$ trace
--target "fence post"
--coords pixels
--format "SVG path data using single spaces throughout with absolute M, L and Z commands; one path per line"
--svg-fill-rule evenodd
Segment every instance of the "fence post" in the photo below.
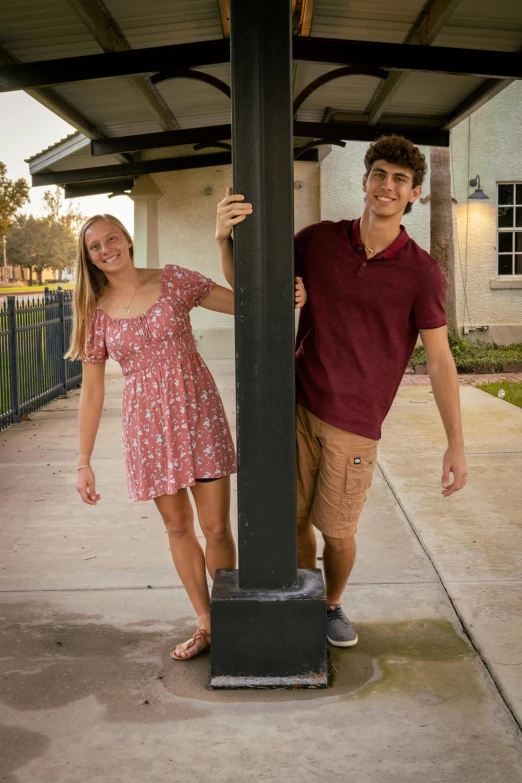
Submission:
M 16 296 L 7 296 L 8 314 L 9 346 L 9 367 L 10 385 L 12 417 L 13 423 L 20 423 L 19 398 L 19 384 L 18 361 L 17 339 L 16 326 Z
M 60 373 L 60 384 L 62 388 L 61 397 L 67 397 L 67 391 L 66 358 L 64 358 L 65 350 L 65 329 L 64 306 L 64 291 L 59 287 L 57 291 L 59 325 L 58 334 L 58 353 Z

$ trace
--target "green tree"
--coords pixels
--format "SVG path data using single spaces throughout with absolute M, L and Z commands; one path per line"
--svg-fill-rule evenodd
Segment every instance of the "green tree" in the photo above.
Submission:
M 43 281 L 43 273 L 46 268 L 62 269 L 73 264 L 75 255 L 75 245 L 74 238 L 64 226 L 49 217 L 36 217 L 23 215 L 18 217 L 7 240 L 7 252 L 11 264 L 20 265 L 29 269 L 29 285 L 33 283 L 33 271 L 40 285 Z
M 19 210 L 29 199 L 29 186 L 26 180 L 22 178 L 14 181 L 7 177 L 7 168 L 5 164 L 0 161 L 0 236 L 8 235 L 15 220 L 16 215 Z
M 69 202 L 66 208 L 62 189 L 56 185 L 54 190 L 45 191 L 43 198 L 45 217 L 51 221 L 53 228 L 53 234 L 56 244 L 55 248 L 56 254 L 53 266 L 59 270 L 59 279 L 62 279 L 63 268 L 71 267 L 74 263 L 76 253 L 77 237 L 80 227 L 85 220 L 85 216 L 74 202 Z

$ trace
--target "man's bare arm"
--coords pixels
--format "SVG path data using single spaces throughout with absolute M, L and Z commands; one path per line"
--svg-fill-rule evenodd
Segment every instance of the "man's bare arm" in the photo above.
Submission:
M 448 447 L 443 458 L 442 494 L 446 497 L 463 488 L 466 482 L 467 470 L 464 448 L 464 441 L 461 420 L 458 377 L 454 361 L 448 343 L 447 326 L 434 329 L 425 329 L 419 330 L 427 357 L 428 371 L 434 396 L 447 437 Z M 450 473 L 453 473 L 453 482 L 450 484 Z

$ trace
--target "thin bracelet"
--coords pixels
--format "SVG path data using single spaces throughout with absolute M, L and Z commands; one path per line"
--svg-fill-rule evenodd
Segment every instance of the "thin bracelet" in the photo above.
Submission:
M 91 468 L 91 465 L 82 465 L 78 467 L 77 470 L 78 471 L 84 468 Z

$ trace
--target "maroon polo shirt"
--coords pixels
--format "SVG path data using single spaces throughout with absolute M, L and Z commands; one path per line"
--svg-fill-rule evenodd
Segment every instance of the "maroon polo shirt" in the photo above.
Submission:
M 372 439 L 380 439 L 382 423 L 390 408 L 416 343 L 419 329 L 438 328 L 447 323 L 444 307 L 444 277 L 437 262 L 411 239 L 404 228 L 394 243 L 371 259 L 367 259 L 360 237 L 358 220 L 325 221 L 306 227 L 295 235 L 295 255 L 296 275 L 302 276 L 309 298 L 300 313 L 296 350 L 297 401 L 320 419 L 335 426 Z

